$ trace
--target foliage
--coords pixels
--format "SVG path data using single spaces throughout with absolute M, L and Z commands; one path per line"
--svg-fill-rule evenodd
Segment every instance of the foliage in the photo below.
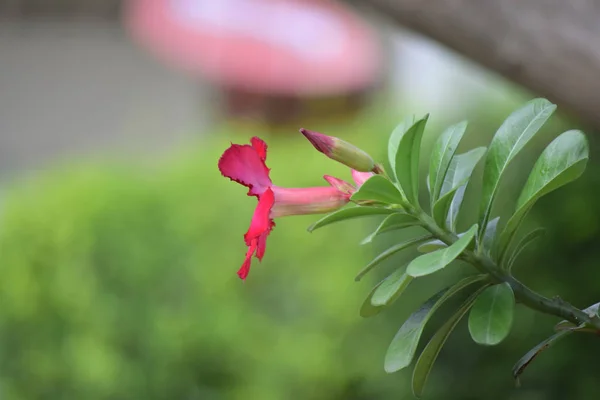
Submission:
M 467 297 L 446 322 L 438 329 L 417 359 L 412 382 L 413 393 L 420 397 L 432 366 L 446 340 L 463 316 L 469 312 L 469 331 L 476 344 L 496 345 L 508 336 L 513 320 L 515 298 L 532 309 L 569 319 L 571 326 L 565 330 L 600 333 L 600 317 L 589 309 L 582 311 L 556 297 L 550 300 L 532 291 L 512 275 L 511 268 L 522 250 L 540 235 L 539 229 L 528 233 L 515 246 L 514 241 L 527 214 L 539 198 L 578 178 L 584 171 L 588 158 L 588 143 L 583 133 L 574 129 L 561 134 L 542 152 L 521 192 L 514 211 L 505 222 L 499 217 L 493 218 L 495 201 L 499 195 L 502 179 L 508 167 L 553 113 L 556 106 L 544 99 L 534 99 L 511 113 L 495 134 L 488 149 L 479 148 L 460 154 L 455 153 L 467 127 L 465 122 L 449 127 L 438 139 L 433 148 L 427 182 L 430 195 L 430 213 L 424 212 L 418 195 L 421 142 L 428 116 L 418 120 L 407 118 L 391 134 L 388 149 L 391 174 L 373 176 L 353 195 L 352 200 L 375 201 L 382 210 L 393 211 L 382 224 L 396 216 L 404 222 L 392 228 L 399 230 L 411 227 L 431 234 L 398 242 L 375 258 L 364 270 L 361 277 L 379 263 L 379 259 L 388 257 L 391 250 L 395 252 L 419 245 L 419 250 L 426 253 L 399 267 L 372 290 L 361 310 L 361 315 L 369 317 L 379 313 L 401 295 L 412 281 L 438 272 L 458 260 L 466 261 L 485 275 L 474 276 L 450 286 L 431 298 L 409 317 L 391 343 L 385 359 L 385 371 L 394 372 L 408 366 L 411 362 L 425 324 L 441 303 L 460 294 Z M 460 211 L 465 189 L 471 182 L 473 171 L 485 153 L 478 219 L 464 232 L 456 231 L 456 218 Z M 547 343 L 536 348 L 515 366 L 515 374 L 520 374 L 534 356 L 547 347 Z M 358 214 L 362 205 L 359 201 L 351 213 Z M 370 238 L 377 234 L 378 228 Z
M 331 228 L 341 243 L 335 246 L 313 239 L 304 229 L 310 217 L 291 218 L 278 223 L 265 262 L 255 268 L 251 281 L 242 285 L 234 271 L 243 259 L 243 233 L 247 229 L 252 201 L 240 202 L 244 190 L 228 183 L 216 171 L 214 157 L 230 138 L 201 143 L 198 149 L 151 170 L 95 165 L 69 165 L 11 187 L 5 199 L 0 232 L 1 271 L 0 290 L 0 396 L 4 399 L 265 399 L 365 399 L 385 397 L 389 389 L 367 365 L 378 356 L 378 343 L 356 333 L 360 322 L 356 309 L 362 300 L 347 273 L 348 265 L 365 258 L 363 252 L 341 244 L 360 240 L 362 234 L 339 227 Z M 272 142 L 273 155 L 292 162 L 273 171 L 276 179 L 297 186 L 315 184 L 324 165 L 317 160 L 305 166 L 310 176 L 291 173 L 301 160 L 296 149 L 305 142 L 283 138 Z

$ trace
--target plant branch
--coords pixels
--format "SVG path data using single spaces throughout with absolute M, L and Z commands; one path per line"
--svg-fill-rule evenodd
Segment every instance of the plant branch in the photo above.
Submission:
M 591 326 L 600 332 L 600 318 L 594 317 L 579 309 L 557 296 L 550 299 L 534 291 L 518 280 L 507 271 L 500 268 L 489 256 L 468 249 L 463 252 L 464 259 L 480 271 L 490 275 L 492 279 L 498 282 L 506 282 L 511 286 L 517 300 L 526 306 L 530 308 L 546 314 L 557 316 L 573 323 L 578 326 L 584 324 Z M 408 212 L 412 214 L 421 221 L 424 227 L 438 239 L 450 246 L 459 239 L 455 234 L 439 227 L 435 221 L 428 215 L 425 212 L 414 209 L 409 209 Z

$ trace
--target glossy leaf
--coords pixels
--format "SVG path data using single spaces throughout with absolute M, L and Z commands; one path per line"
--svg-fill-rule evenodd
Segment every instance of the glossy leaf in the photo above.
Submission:
M 536 228 L 523 237 L 512 251 L 509 257 L 507 257 L 506 268 L 509 271 L 511 271 L 515 261 L 521 253 L 523 251 L 532 243 L 538 238 L 542 237 L 545 233 L 545 229 L 541 228 Z
M 366 200 L 375 201 L 388 204 L 399 204 L 403 203 L 403 198 L 397 187 L 390 181 L 381 175 L 374 175 L 364 182 L 362 186 L 352 195 L 351 200 L 353 201 Z
M 404 268 L 399 268 L 384 280 L 374 293 L 371 299 L 371 304 L 376 307 L 381 306 L 386 306 L 394 302 L 405 290 L 413 279 L 413 278 L 407 275 Z
M 433 148 L 430 163 L 428 179 L 428 187 L 430 194 L 431 202 L 432 206 L 439 197 L 440 193 L 448 168 L 456 150 L 467 128 L 467 122 L 463 121 L 446 129 L 437 140 Z
M 408 214 L 401 212 L 395 212 L 384 219 L 374 232 L 365 238 L 361 243 L 362 244 L 370 243 L 375 237 L 381 234 L 392 231 L 409 227 L 415 226 L 421 223 L 414 217 Z
M 415 258 L 407 267 L 407 272 L 410 276 L 417 277 L 427 275 L 435 272 L 445 267 L 458 257 L 467 247 L 473 239 L 477 231 L 477 225 L 475 224 L 459 239 L 450 246 Z
M 386 354 L 384 367 L 386 372 L 391 373 L 395 372 L 410 365 L 414 357 L 420 338 L 427 323 L 438 308 L 442 306 L 447 300 L 465 288 L 475 283 L 480 282 L 485 279 L 485 275 L 475 275 L 463 279 L 452 286 L 444 289 L 433 296 L 429 299 L 405 321 L 395 336 L 390 345 Z
M 549 144 L 539 157 L 518 199 L 515 213 L 511 216 L 502 233 L 500 241 L 500 253 L 502 256 L 510 244 L 518 228 L 531 208 L 540 197 L 578 178 L 585 169 L 589 155 L 587 139 L 581 131 L 571 130 L 562 134 Z
M 529 365 L 542 351 L 546 350 L 555 344 L 559 340 L 574 332 L 569 330 L 565 330 L 557 333 L 551 336 L 540 343 L 523 356 L 514 366 L 512 372 L 514 378 L 518 380 L 519 377 Z
M 489 253 L 492 248 L 493 250 L 494 242 L 496 237 L 497 227 L 499 221 L 499 217 L 497 217 L 490 221 L 489 221 L 485 231 L 482 244 L 484 249 Z
M 499 343 L 509 334 L 512 324 L 515 305 L 515 301 L 514 294 L 511 287 L 507 282 L 489 287 L 478 296 L 470 312 L 468 326 L 472 339 L 477 343 L 483 345 L 495 345 Z
M 427 115 L 416 122 L 407 130 L 403 134 L 398 133 L 396 137 L 398 144 L 397 150 L 395 155 L 394 172 L 397 180 L 408 201 L 415 206 L 418 205 L 419 179 L 419 162 L 421 142 L 422 137 L 428 117 Z M 392 134 L 396 135 L 396 131 Z
M 483 180 L 479 221 L 480 231 L 479 236 L 481 240 L 490 216 L 492 208 L 502 176 L 511 162 L 550 117 L 556 106 L 545 99 L 538 98 L 530 101 L 515 111 L 505 120 L 496 133 L 492 140 L 486 157 L 483 175 Z
M 456 226 L 458 218 L 459 213 L 461 208 L 465 193 L 467 185 L 466 184 L 459 187 L 456 191 L 451 202 L 447 215 L 445 226 L 452 232 L 456 232 Z
M 385 308 L 380 306 L 372 306 L 371 300 L 374 294 L 377 289 L 383 282 L 382 280 L 374 287 L 363 302 L 359 312 L 361 317 L 368 318 L 377 315 Z
M 388 144 L 388 158 L 393 176 L 395 177 L 396 165 L 396 155 L 401 140 L 409 129 L 414 125 L 416 121 L 416 117 L 414 115 L 405 118 L 394 130 L 390 136 Z
M 449 336 L 463 316 L 468 312 L 479 293 L 485 289 L 488 285 L 484 285 L 471 295 L 447 321 L 437 331 L 427 344 L 419 357 L 414 368 L 412 379 L 412 391 L 415 396 L 421 397 L 423 390 L 436 359 L 441 349 Z
M 344 208 L 329 214 L 325 216 L 313 224 L 307 230 L 311 232 L 319 228 L 338 222 L 351 219 L 376 215 L 387 215 L 396 211 L 394 210 L 380 207 L 360 206 L 356 206 L 352 207 Z
M 380 254 L 376 257 L 366 266 L 359 272 L 355 278 L 356 282 L 363 278 L 362 277 L 376 266 L 385 260 L 398 252 L 408 248 L 414 245 L 417 245 L 421 243 L 430 239 L 432 235 L 427 235 L 408 240 L 408 241 L 397 244 L 389 248 Z
M 486 151 L 486 147 L 479 147 L 462 154 L 453 157 L 449 166 L 443 183 L 441 188 L 440 197 L 435 203 L 433 207 L 433 215 L 434 219 L 439 225 L 443 226 L 447 219 L 448 211 L 454 196 L 459 187 L 467 183 L 475 167 Z

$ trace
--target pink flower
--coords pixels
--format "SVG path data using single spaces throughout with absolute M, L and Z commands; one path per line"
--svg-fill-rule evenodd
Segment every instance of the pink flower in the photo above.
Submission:
M 244 237 L 245 243 L 248 248 L 244 261 L 237 275 L 242 279 L 246 279 L 251 265 L 251 259 L 253 255 L 261 261 L 265 253 L 267 237 L 275 225 L 273 219 L 284 216 L 323 213 L 334 211 L 347 204 L 355 190 L 353 186 L 346 182 L 337 178 L 329 176 L 324 177 L 331 186 L 303 188 L 284 188 L 273 185 L 269 175 L 270 170 L 265 163 L 267 152 L 267 145 L 259 137 L 252 137 L 250 145 L 232 144 L 223 154 L 219 160 L 218 166 L 222 175 L 247 187 L 249 196 L 255 196 L 259 199 L 249 227 Z M 365 175 L 373 175 L 369 173 L 360 173 L 353 171 L 353 175 L 359 187 L 366 179 Z

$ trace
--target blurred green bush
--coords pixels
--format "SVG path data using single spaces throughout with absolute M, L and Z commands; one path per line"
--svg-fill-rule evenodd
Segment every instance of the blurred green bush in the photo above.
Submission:
M 14 186 L 5 199 L 0 234 L 0 398 L 10 399 L 369 399 L 383 395 L 385 387 L 373 380 L 383 376 L 380 368 L 364 368 L 368 364 L 380 367 L 385 348 L 365 337 L 352 334 L 363 325 L 357 312 L 370 283 L 357 287 L 352 277 L 370 255 L 355 244 L 364 236 L 359 224 L 333 227 L 310 235 L 305 229 L 317 216 L 294 217 L 278 220 L 262 264 L 255 261 L 248 280 L 244 284 L 236 275 L 246 250 L 243 241 L 256 200 L 246 196 L 246 189 L 220 176 L 216 166 L 217 159 L 230 142 L 248 142 L 249 133 L 207 140 L 171 160 L 151 168 L 86 164 L 67 165 Z M 349 180 L 350 172 L 318 153 L 299 135 L 270 139 L 268 163 L 274 181 L 281 186 L 323 185 L 322 174 L 331 172 Z

